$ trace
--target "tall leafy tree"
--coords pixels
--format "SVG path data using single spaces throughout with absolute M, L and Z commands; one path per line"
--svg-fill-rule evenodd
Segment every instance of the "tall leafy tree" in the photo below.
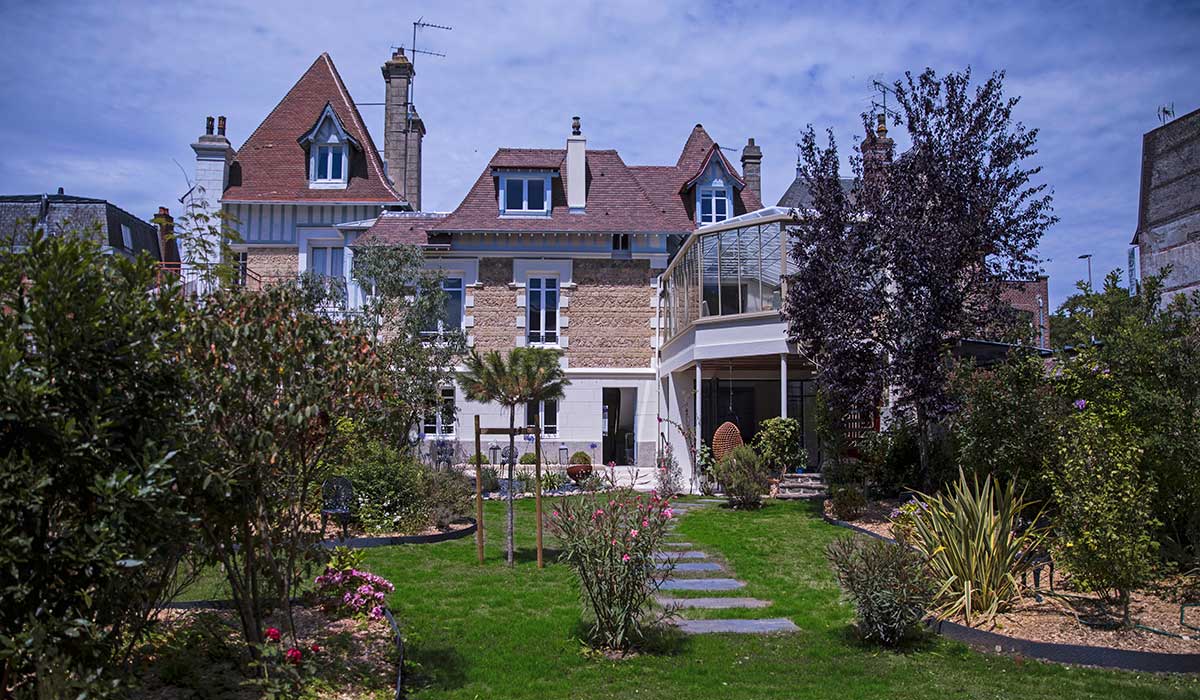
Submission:
M 541 348 L 513 348 L 506 356 L 495 350 L 482 355 L 473 352 L 468 358 L 465 372 L 459 376 L 459 381 L 468 399 L 484 403 L 496 403 L 508 409 L 510 419 L 509 454 L 515 456 L 516 411 L 518 407 L 528 403 L 560 399 L 569 383 L 561 367 L 559 351 Z M 514 562 L 514 515 L 513 498 L 514 458 L 509 458 L 507 476 L 508 481 L 506 557 L 510 567 Z
M 898 111 L 893 123 L 904 127 L 912 142 L 911 149 L 893 160 L 889 140 L 871 132 L 868 114 L 862 117 L 868 132 L 862 155 L 853 156 L 854 187 L 844 192 L 838 180 L 838 151 L 831 133 L 826 147 L 820 147 L 811 125 L 801 140 L 801 176 L 812 194 L 812 206 L 799 213 L 791 253 L 794 262 L 785 309 L 790 336 L 814 361 L 831 404 L 845 408 L 877 405 L 886 388 L 893 392 L 899 409 L 912 412 L 916 421 L 923 474 L 929 473 L 929 426 L 947 410 L 948 352 L 956 340 L 976 335 L 995 323 L 1004 279 L 1028 279 L 1036 269 L 1035 247 L 1046 229 L 1055 222 L 1046 185 L 1033 183 L 1040 169 L 1025 164 L 1036 152 L 1037 131 L 1012 120 L 1018 98 L 1005 98 L 1001 72 L 972 88 L 970 69 L 940 77 L 930 69 L 893 84 Z

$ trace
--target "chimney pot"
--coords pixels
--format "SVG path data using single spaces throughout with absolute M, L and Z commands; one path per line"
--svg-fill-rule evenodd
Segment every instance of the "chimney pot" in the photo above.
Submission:
M 225 136 L 226 132 L 226 117 L 222 115 L 218 117 L 217 128 L 217 134 L 220 136 Z
M 211 136 L 214 132 L 214 119 L 211 115 L 206 118 L 205 134 Z
M 580 118 L 576 116 L 572 121 L 572 134 L 567 138 L 566 159 L 566 188 L 568 211 L 572 213 L 584 213 L 586 209 L 586 182 L 587 178 L 586 157 L 586 139 L 581 135 Z
M 574 116 L 572 119 L 572 136 L 581 136 L 581 121 L 579 116 Z
M 57 194 L 61 196 L 62 195 L 64 195 L 64 188 L 60 186 L 57 190 Z
M 886 123 L 886 115 L 882 113 L 879 113 L 876 118 L 877 122 L 876 131 L 878 138 L 886 138 L 888 133 Z

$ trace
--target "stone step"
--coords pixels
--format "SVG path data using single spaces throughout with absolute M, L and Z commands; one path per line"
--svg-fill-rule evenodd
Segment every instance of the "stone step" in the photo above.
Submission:
M 657 568 L 661 570 L 666 570 L 670 569 L 676 572 L 693 572 L 722 571 L 723 569 L 720 564 L 713 562 L 678 562 L 673 565 L 667 561 L 657 564 Z
M 707 609 L 756 608 L 768 607 L 772 602 L 748 597 L 714 597 L 680 598 L 657 596 L 656 601 L 660 606 L 669 607 Z
M 693 546 L 693 544 L 689 542 L 665 542 L 661 544 L 663 547 L 678 548 L 689 548 Z
M 713 578 L 681 579 L 669 578 L 660 584 L 660 590 L 701 591 L 710 591 L 733 590 L 744 587 L 746 583 L 730 578 Z
M 796 632 L 799 628 L 790 620 L 786 618 L 768 618 L 766 619 L 708 619 L 700 620 L 676 619 L 672 622 L 682 631 L 689 634 L 725 633 L 744 634 L 764 634 L 788 632 Z
M 670 552 L 656 552 L 654 556 L 657 560 L 678 559 L 703 559 L 707 558 L 707 554 L 701 551 L 693 550 L 688 551 Z

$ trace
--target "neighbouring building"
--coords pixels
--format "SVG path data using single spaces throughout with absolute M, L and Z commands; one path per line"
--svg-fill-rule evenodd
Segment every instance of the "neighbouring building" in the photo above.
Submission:
M 1146 133 L 1143 138 L 1141 177 L 1137 227 L 1130 245 L 1137 246 L 1141 277 L 1156 275 L 1171 267 L 1164 283 L 1164 304 L 1174 294 L 1200 292 L 1200 108 Z
M 65 194 L 62 187 L 54 194 L 10 195 L 0 196 L 0 236 L 10 237 L 17 246 L 38 227 L 53 236 L 65 232 L 94 234 L 105 252 L 133 257 L 144 252 L 159 261 L 170 262 L 179 260 L 173 242 L 162 238 L 158 227 L 135 216 L 106 200 Z
M 210 119 L 196 144 L 198 186 L 193 201 L 210 213 L 225 212 L 243 239 L 236 249 L 252 279 L 266 283 L 310 272 L 344 278 L 349 309 L 363 300 L 352 278 L 354 247 L 367 244 L 415 244 L 424 248 L 428 266 L 441 270 L 448 308 L 431 336 L 449 329 L 462 330 L 471 348 L 481 352 L 527 346 L 559 348 L 570 385 L 563 400 L 525 407 L 524 421 L 540 417 L 550 458 L 583 450 L 597 462 L 650 466 L 660 439 L 660 384 L 657 371 L 658 277 L 697 227 L 716 225 L 760 208 L 761 151 L 751 139 L 742 150 L 740 173 L 700 124 L 689 133 L 674 165 L 627 165 L 615 149 L 589 149 L 578 117 L 561 148 L 498 148 L 455 210 L 447 213 L 421 211 L 421 141 L 426 128 L 410 101 L 413 67 L 400 50 L 382 67 L 385 86 L 384 163 L 328 54 L 323 54 L 236 151 L 226 136 L 226 121 Z M 418 428 L 429 443 L 452 445 L 461 460 L 474 452 L 473 420 L 477 414 L 485 427 L 506 427 L 509 420 L 501 407 L 466 402 L 458 386 L 445 386 L 445 410 L 431 413 Z

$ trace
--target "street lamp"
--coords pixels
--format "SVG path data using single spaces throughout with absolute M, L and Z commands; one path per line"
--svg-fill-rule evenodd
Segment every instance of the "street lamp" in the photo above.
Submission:
M 1088 277 L 1088 285 L 1089 291 L 1092 291 L 1092 259 L 1093 255 L 1089 253 L 1087 254 L 1078 255 L 1078 259 L 1085 260 L 1087 261 Z

